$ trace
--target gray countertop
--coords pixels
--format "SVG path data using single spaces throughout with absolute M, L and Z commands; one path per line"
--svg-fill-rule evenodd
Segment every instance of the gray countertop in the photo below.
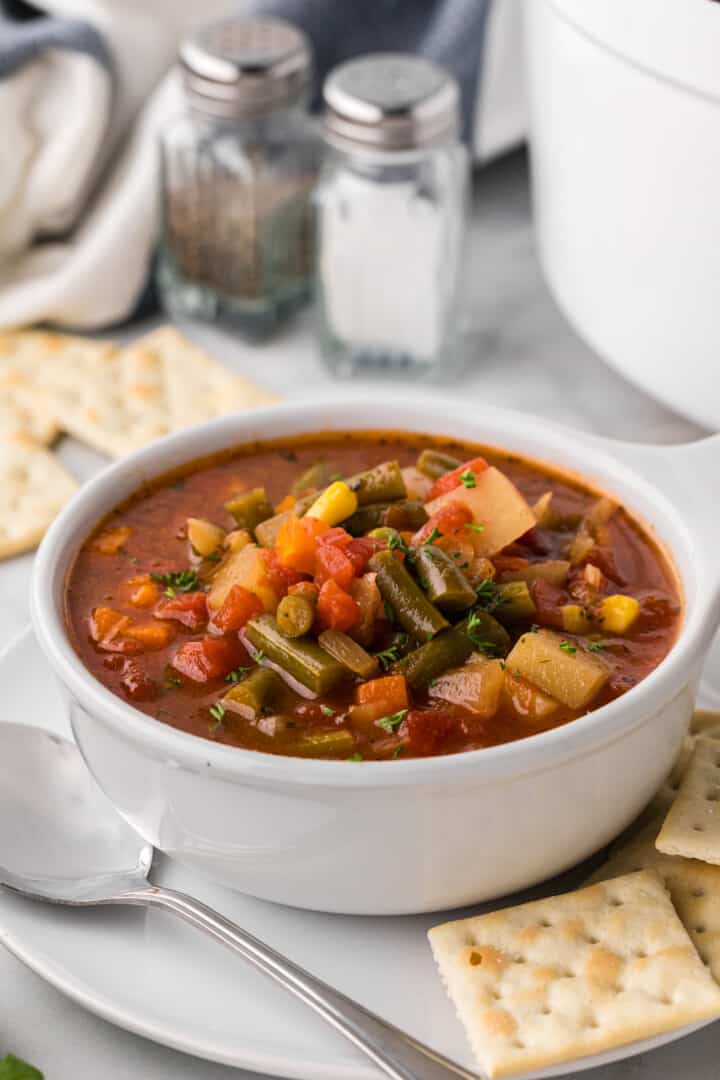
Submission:
M 449 394 L 521 409 L 573 426 L 617 438 L 658 443 L 688 441 L 703 436 L 703 429 L 671 412 L 625 382 L 581 341 L 558 310 L 543 280 L 534 251 L 526 158 L 519 152 L 485 169 L 477 178 L 465 290 L 468 362 L 466 372 L 452 379 Z M 4 951 L 0 951 L 0 1045 L 44 1069 L 46 1080 L 200 1080 L 237 1080 L 250 1074 L 186 1057 L 118 1030 L 87 1013 L 44 984 Z M 187 329 L 223 362 L 288 396 L 298 398 L 339 389 L 327 376 L 315 352 L 309 313 L 267 346 L 253 347 L 237 343 L 216 330 L 195 326 Z M 591 1073 L 600 1080 L 703 1080 L 720 1075 L 713 1026 L 663 1049 Z M 0 564 L 0 589 L 4 616 L 0 644 L 4 644 L 27 623 L 27 589 L 33 556 L 25 556 Z M 61 457 L 83 479 L 101 467 L 104 460 L 66 439 L 60 449 Z M 347 383 L 342 386 L 350 396 L 358 385 L 382 393 L 383 383 Z M 149 321 L 117 336 L 130 337 L 153 326 Z

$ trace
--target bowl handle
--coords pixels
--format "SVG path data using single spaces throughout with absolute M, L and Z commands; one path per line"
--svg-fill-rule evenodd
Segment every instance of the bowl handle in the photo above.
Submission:
M 707 592 L 717 599 L 720 595 L 720 513 L 716 499 L 716 494 L 720 472 L 720 433 L 695 442 L 677 445 L 649 445 L 603 440 L 606 449 L 651 483 L 669 499 L 681 514 L 696 546 L 697 562 L 702 565 L 702 576 L 707 583 Z

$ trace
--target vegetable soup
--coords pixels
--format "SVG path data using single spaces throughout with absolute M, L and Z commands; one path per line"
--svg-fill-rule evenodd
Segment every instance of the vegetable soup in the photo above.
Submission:
M 144 488 L 114 511 L 84 544 L 68 576 L 65 618 L 81 660 L 102 683 L 144 712 L 183 731 L 238 747 L 271 753 L 362 762 L 454 753 L 505 743 L 569 722 L 628 691 L 655 668 L 673 645 L 682 615 L 676 576 L 650 537 L 622 507 L 571 478 L 498 450 L 406 433 L 354 432 L 255 444 L 193 464 Z

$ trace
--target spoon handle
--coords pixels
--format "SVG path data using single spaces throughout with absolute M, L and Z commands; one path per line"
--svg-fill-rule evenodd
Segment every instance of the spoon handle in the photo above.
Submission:
M 123 893 L 110 901 L 162 908 L 175 914 L 234 951 L 306 1004 L 368 1056 L 391 1080 L 478 1080 L 477 1076 L 412 1038 L 306 971 L 223 916 L 185 894 L 153 886 L 148 886 Z

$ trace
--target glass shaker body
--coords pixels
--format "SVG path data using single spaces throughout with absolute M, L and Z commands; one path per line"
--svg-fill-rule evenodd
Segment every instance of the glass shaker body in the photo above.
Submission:
M 313 243 L 310 197 L 317 173 L 319 144 L 301 100 L 290 106 L 249 117 L 217 118 L 188 109 L 162 136 L 162 228 L 157 280 L 165 308 L 175 317 L 187 316 L 223 323 L 249 336 L 261 336 L 273 330 L 309 298 L 312 283 Z

